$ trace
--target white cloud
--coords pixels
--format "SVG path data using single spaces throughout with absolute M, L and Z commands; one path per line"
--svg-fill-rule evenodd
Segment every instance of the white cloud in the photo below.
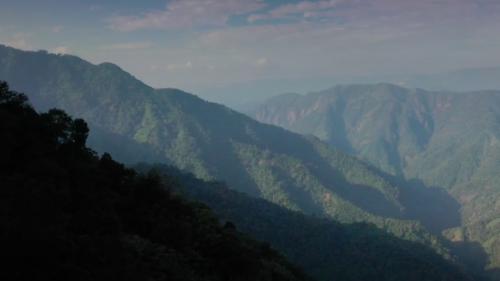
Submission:
M 3 40 L 0 40 L 0 43 L 4 44 L 11 47 L 23 50 L 33 50 L 33 48 L 29 42 L 28 43 L 28 38 L 32 35 L 25 33 L 17 33 Z
M 205 33 L 200 36 L 198 44 L 205 48 L 236 48 L 241 50 L 247 46 L 251 46 L 260 45 L 264 47 L 269 45 L 273 42 L 287 38 L 293 37 L 306 31 L 310 31 L 312 29 L 303 24 L 287 24 L 285 25 L 263 25 L 249 26 L 234 28 L 226 28 Z
M 199 26 L 205 27 L 210 26 L 224 26 L 231 16 L 248 14 L 259 10 L 267 5 L 261 0 L 172 0 L 167 6 L 165 10 L 151 12 L 138 16 L 116 16 L 109 19 L 110 27 L 115 30 L 124 31 L 131 31 L 143 29 L 176 29 L 189 28 Z
M 158 87 L 175 86 L 188 89 L 262 79 L 309 79 L 306 77 L 333 77 L 338 76 L 425 72 L 429 70 L 442 71 L 464 66 L 500 63 L 498 52 L 500 41 L 497 35 L 500 24 L 498 5 L 476 6 L 477 0 L 368 0 L 306 1 L 274 7 L 265 12 L 258 10 L 222 7 L 218 3 L 242 3 L 242 1 L 203 1 L 185 0 L 171 2 L 164 10 L 130 17 L 124 22 L 114 22 L 114 28 L 125 31 L 152 28 L 166 29 L 204 26 L 215 27 L 186 33 L 177 32 L 183 36 L 173 44 L 164 38 L 155 41 L 155 48 L 146 49 L 133 56 L 126 52 L 102 52 L 106 59 L 119 62 L 146 81 Z M 231 15 L 238 14 L 259 23 L 233 26 L 227 22 Z M 139 49 L 139 44 L 118 44 L 108 49 Z M 270 17 L 287 19 L 283 21 L 258 21 Z M 248 3 L 263 5 L 260 1 L 244 1 Z M 203 3 L 207 4 L 188 7 L 190 3 Z M 204 11 L 197 14 L 196 7 Z
M 298 3 L 292 4 L 285 4 L 278 7 L 266 13 L 256 14 L 251 15 L 246 19 L 250 22 L 255 22 L 260 20 L 273 19 L 282 19 L 297 16 L 307 18 L 315 17 L 321 15 L 325 11 L 337 7 L 340 1 L 338 0 L 325 0 L 323 1 L 303 1 Z
M 453 21 L 481 20 L 487 17 L 497 17 L 500 10 L 500 1 L 492 0 L 364 0 L 323 0 L 315 1 L 308 0 L 290 4 L 284 4 L 265 12 L 257 12 L 252 14 L 247 17 L 248 23 L 253 23 L 265 20 L 280 19 L 284 19 L 298 21 L 310 19 L 315 19 L 321 22 L 336 21 L 346 23 L 370 21 L 371 24 L 377 21 L 395 24 L 414 22 L 432 24 Z
M 58 46 L 53 48 L 49 51 L 56 54 L 68 54 L 69 52 L 69 47 L 65 46 Z

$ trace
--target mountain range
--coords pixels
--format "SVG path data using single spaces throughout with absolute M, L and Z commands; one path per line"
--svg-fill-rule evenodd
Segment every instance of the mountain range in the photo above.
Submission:
M 89 145 L 99 152 L 109 152 L 116 158 L 129 164 L 141 162 L 170 164 L 192 173 L 199 179 L 224 181 L 230 188 L 265 200 L 292 212 L 322 217 L 342 223 L 372 223 L 379 229 L 404 240 L 428 246 L 452 263 L 470 263 L 461 257 L 457 259 L 452 251 L 454 247 L 441 237 L 441 231 L 461 231 L 458 201 L 438 188 L 428 188 L 425 181 L 406 180 L 398 169 L 390 169 L 374 163 L 369 164 L 351 155 L 353 151 L 344 146 L 332 147 L 317 137 L 300 135 L 275 126 L 261 123 L 219 104 L 211 103 L 177 89 L 152 89 L 115 65 L 108 63 L 94 65 L 74 56 L 49 54 L 43 51 L 27 52 L 0 46 L 0 79 L 8 82 L 13 89 L 26 93 L 37 110 L 44 111 L 54 107 L 62 108 L 75 117 L 86 119 L 91 129 Z M 316 273 L 328 280 L 336 275 L 325 264 L 317 270 L 331 272 L 325 275 Z M 447 216 L 435 216 L 441 212 Z M 462 239 L 465 246 L 468 240 Z M 233 217 L 241 220 L 243 216 Z
M 447 191 L 460 205 L 461 225 L 444 230 L 445 235 L 454 242 L 473 241 L 480 242 L 489 255 L 491 268 L 500 268 L 500 176 L 498 169 L 500 162 L 500 91 L 489 90 L 470 92 L 427 91 L 420 89 L 405 88 L 389 84 L 337 86 L 324 91 L 304 95 L 294 94 L 281 95 L 270 99 L 248 113 L 262 122 L 281 126 L 292 131 L 313 135 L 341 150 L 361 158 L 389 174 L 412 181 L 421 181 L 427 186 Z M 435 212 L 434 216 L 447 217 L 446 213 Z
M 190 172 L 203 179 L 216 179 L 225 181 L 233 188 L 270 201 L 293 210 L 309 213 L 325 214 L 342 221 L 354 221 L 371 220 L 383 224 L 392 222 L 381 217 L 402 217 L 405 210 L 400 200 L 401 189 L 387 180 L 370 166 L 326 145 L 318 140 L 287 131 L 275 126 L 266 125 L 221 105 L 205 101 L 193 95 L 174 89 L 153 89 L 111 63 L 93 65 L 76 57 L 52 55 L 41 52 L 25 52 L 3 47 L 0 51 L 0 79 L 8 81 L 12 88 L 27 94 L 35 108 L 42 111 L 55 107 L 62 108 L 75 117 L 86 119 L 93 132 L 89 138 L 90 146 L 100 152 L 109 152 L 117 159 L 131 164 L 139 162 L 161 162 L 171 164 Z M 25 77 L 34 77 L 31 81 Z M 371 196 L 355 196 L 365 194 Z
M 327 75 L 311 77 L 307 76 L 288 79 L 262 79 L 241 83 L 232 84 L 225 87 L 218 87 L 210 89 L 204 89 L 203 93 L 209 100 L 222 103 L 243 112 L 248 112 L 265 100 L 282 93 L 303 93 L 316 92 L 334 85 L 376 84 L 382 82 L 393 84 L 409 88 L 421 88 L 434 91 L 452 91 L 459 92 L 485 90 L 500 90 L 500 67 L 494 66 L 492 67 L 470 68 L 462 68 L 448 71 L 419 73 L 373 73 L 362 75 Z

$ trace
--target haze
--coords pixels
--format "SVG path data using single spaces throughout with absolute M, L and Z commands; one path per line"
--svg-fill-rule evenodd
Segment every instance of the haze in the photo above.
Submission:
M 158 0 L 142 2 L 126 1 L 115 2 L 62 0 L 32 1 L 6 1 L 0 10 L 0 43 L 25 50 L 45 49 L 55 53 L 71 53 L 95 63 L 106 62 L 116 63 L 150 85 L 157 88 L 174 87 L 193 92 L 204 98 L 231 103 L 250 101 L 289 91 L 300 92 L 323 89 L 339 82 L 391 80 L 396 83 L 398 79 L 411 75 L 437 73 L 472 67 L 490 67 L 500 65 L 500 39 L 498 35 L 500 2 L 493 0 L 376 0 L 372 1 L 352 0 L 306 1 L 234 0 L 194 0 L 170 1 Z

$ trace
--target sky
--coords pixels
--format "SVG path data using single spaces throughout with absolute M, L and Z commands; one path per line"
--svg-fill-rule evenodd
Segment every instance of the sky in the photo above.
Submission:
M 0 0 L 0 43 L 25 50 L 43 49 L 53 53 L 74 54 L 94 63 L 109 62 L 115 63 L 149 85 L 159 88 L 173 87 L 182 89 L 216 101 L 222 96 L 241 101 L 282 92 L 298 92 L 318 90 L 355 77 L 381 77 L 393 75 L 429 74 L 464 68 L 500 66 L 500 0 L 316 0 L 296 1 L 274 0 L 156 0 L 145 1 L 125 0 L 120 1 L 72 0 Z

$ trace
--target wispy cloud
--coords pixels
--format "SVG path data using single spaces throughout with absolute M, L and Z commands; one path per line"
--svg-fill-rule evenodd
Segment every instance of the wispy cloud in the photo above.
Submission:
M 300 17 L 307 18 L 316 17 L 323 14 L 326 11 L 337 7 L 339 0 L 328 0 L 326 1 L 303 1 L 298 3 L 290 4 L 285 4 L 271 10 L 265 13 L 256 14 L 252 14 L 247 18 L 249 22 L 254 22 L 262 20 L 275 19 L 284 19 L 292 17 Z
M 24 50 L 32 50 L 33 46 L 28 42 L 28 38 L 32 35 L 25 33 L 15 33 L 15 34 L 11 36 L 4 39 L 0 39 L 0 43 L 12 47 Z
M 395 24 L 402 22 L 423 22 L 431 23 L 442 22 L 450 20 L 469 20 L 482 18 L 486 15 L 496 15 L 500 10 L 500 1 L 492 0 L 420 0 L 416 1 L 410 0 L 371 0 L 367 1 L 357 0 L 321 0 L 315 1 L 307 0 L 296 3 L 291 3 L 280 5 L 268 11 L 253 13 L 246 18 L 249 23 L 254 23 L 269 20 L 281 20 L 285 19 L 294 22 L 305 20 L 317 20 L 347 23 L 358 22 L 356 23 L 376 20 L 389 22 L 390 21 Z
M 65 46 L 58 46 L 56 47 L 55 47 L 49 50 L 51 53 L 60 54 L 68 54 L 70 51 L 69 47 Z
M 242 15 L 248 14 L 259 10 L 267 6 L 262 0 L 174 0 L 168 4 L 164 10 L 151 12 L 137 16 L 116 16 L 109 19 L 110 27 L 115 30 L 124 31 L 131 31 L 143 29 L 180 29 L 201 26 L 205 27 L 210 26 L 222 26 L 226 25 L 231 16 Z
M 430 71 L 445 71 L 453 68 L 499 64 L 500 39 L 497 35 L 500 25 L 500 0 L 250 0 L 163 0 L 166 5 L 153 7 L 150 3 L 118 6 L 107 4 L 100 12 L 90 13 L 86 10 L 86 16 L 94 20 L 97 25 L 88 27 L 88 34 L 96 33 L 95 40 L 105 40 L 90 48 L 81 47 L 93 44 L 65 30 L 75 29 L 71 22 L 57 21 L 66 28 L 59 34 L 48 31 L 46 35 L 33 32 L 31 37 L 13 37 L 17 28 L 0 33 L 1 38 L 19 47 L 28 48 L 42 36 L 50 36 L 50 40 L 43 38 L 41 46 L 53 47 L 50 42 L 62 42 L 58 45 L 78 46 L 79 54 L 95 62 L 110 61 L 118 63 L 145 81 L 159 87 L 174 86 L 191 90 L 261 79 L 311 79 L 315 77 L 358 76 L 367 76 L 371 74 L 416 73 Z M 101 29 L 102 17 L 107 20 L 104 24 L 113 29 Z M 133 35 L 114 31 L 135 31 Z M 54 22 L 42 25 L 51 28 Z

